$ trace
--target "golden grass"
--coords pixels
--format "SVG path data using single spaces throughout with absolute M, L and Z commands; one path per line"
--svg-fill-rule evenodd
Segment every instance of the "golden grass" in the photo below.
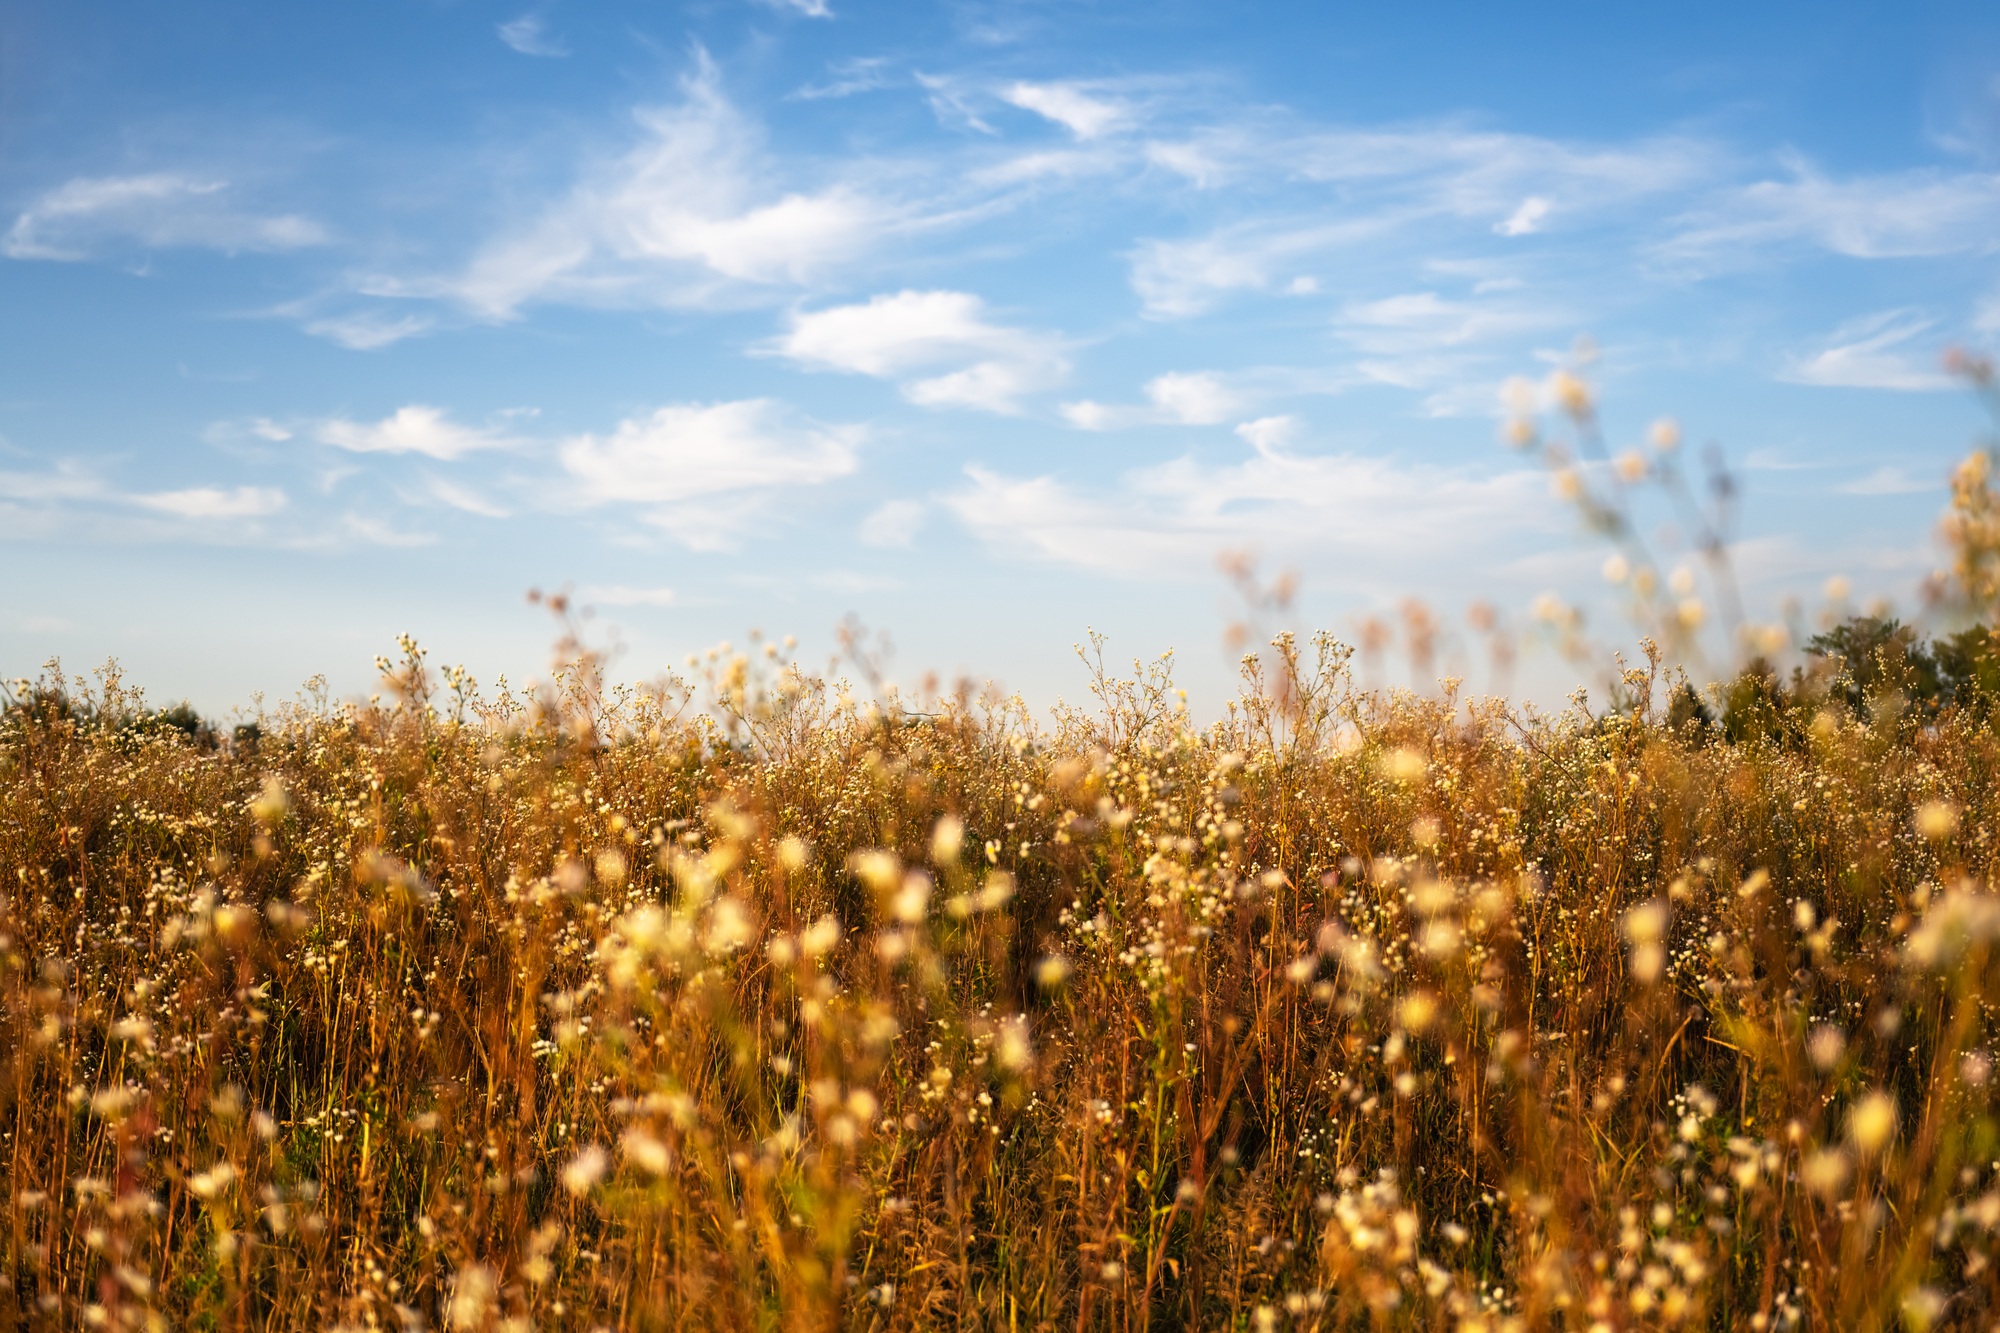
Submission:
M 572 636 L 552 684 L 484 696 L 457 670 L 443 698 L 413 641 L 384 670 L 390 701 L 333 705 L 318 691 L 221 745 L 164 725 L 116 676 L 17 684 L 0 723 L 0 1320 L 18 1328 L 663 1329 L 1974 1328 L 2000 1323 L 2000 1120 L 1996 1118 L 2000 736 L 1992 697 L 1902 708 L 1893 675 L 1743 679 L 1719 728 L 1650 664 L 1619 681 L 1620 711 L 1554 715 L 1359 688 L 1342 645 L 1276 638 L 1222 724 L 1195 726 L 1160 663 L 1037 725 L 1018 702 L 964 692 L 909 712 L 799 671 L 777 647 L 711 653 L 701 689 L 611 690 Z M 1579 443 L 1512 426 L 1613 541 L 1642 621 L 1684 658 L 1705 613 L 1634 537 L 1629 486 L 1681 486 L 1666 431 L 1652 460 L 1602 449 L 1587 392 L 1573 376 L 1556 386 Z M 2000 609 L 2000 508 L 1980 454 L 1954 478 L 1950 588 L 1984 624 Z M 1282 600 L 1233 568 L 1255 611 Z M 1544 618 L 1572 643 L 1577 620 L 1557 606 Z
M 392 704 L 283 708 L 251 739 L 209 750 L 125 724 L 138 707 L 115 681 L 12 710 L 0 754 L 0 1150 L 6 1190 L 0 1313 L 28 1327 L 877 1328 L 1817 1327 L 1986 1326 L 1998 1316 L 1993 1022 L 2000 901 L 1991 895 L 2000 736 L 1972 714 L 1820 713 L 1802 736 L 1734 745 L 1649 715 L 1544 718 L 1356 689 L 1342 648 L 1279 643 L 1276 669 L 1221 726 L 1192 726 L 1161 675 L 1100 683 L 1102 708 L 1035 729 L 1016 704 L 948 697 L 928 717 L 847 702 L 780 660 L 718 658 L 706 710 L 664 692 L 604 695 L 587 659 L 537 695 L 433 709 L 411 644 Z

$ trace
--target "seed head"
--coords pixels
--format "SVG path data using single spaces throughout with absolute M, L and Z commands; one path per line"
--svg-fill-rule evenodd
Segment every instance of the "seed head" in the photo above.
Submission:
M 1864 1095 L 1849 1111 L 1847 1122 L 1848 1137 L 1863 1158 L 1874 1156 L 1886 1146 L 1897 1130 L 1898 1112 L 1895 1101 L 1885 1092 L 1877 1090 Z

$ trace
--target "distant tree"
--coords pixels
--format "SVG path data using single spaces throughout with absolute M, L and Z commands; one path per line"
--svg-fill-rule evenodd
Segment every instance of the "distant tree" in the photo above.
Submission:
M 1808 655 L 1819 659 L 1830 668 L 1829 695 L 1859 716 L 1869 717 L 1879 704 L 1893 696 L 1927 714 L 1934 713 L 1946 698 L 1936 658 L 1915 630 L 1892 617 L 1855 616 L 1810 639 L 1804 647 Z
M 48 734 L 62 731 L 74 736 L 101 735 L 132 742 L 168 736 L 199 749 L 215 750 L 223 743 L 223 733 L 185 700 L 165 708 L 147 709 L 137 703 L 137 696 L 122 696 L 112 692 L 99 699 L 86 690 L 72 691 L 59 674 L 52 673 L 21 688 L 0 691 L 0 734 Z M 235 730 L 237 746 L 254 750 L 259 731 L 254 723 Z
M 154 712 L 149 719 L 155 728 L 178 730 L 191 742 L 198 741 L 209 728 L 196 710 L 186 700 L 172 706 Z
M 1691 682 L 1682 679 L 1671 690 L 1668 698 L 1667 719 L 1669 727 L 1677 733 L 1706 736 L 1715 726 L 1714 712 Z
M 11 725 L 46 728 L 63 721 L 79 727 L 87 727 L 94 719 L 91 709 L 75 700 L 58 685 L 39 682 L 17 695 L 9 695 L 5 706 L 0 712 Z
M 2000 698 L 2000 633 L 1983 626 L 1974 626 L 1932 641 L 1931 649 L 1943 701 L 1987 713 Z
M 132 713 L 108 723 L 119 735 L 136 738 L 153 737 L 175 737 L 196 748 L 212 751 L 219 745 L 221 737 L 216 727 L 198 713 L 189 702 L 182 701 L 169 707 Z
M 1821 660 L 1828 672 L 1828 696 L 1864 718 L 1892 703 L 1928 718 L 1951 706 L 1987 713 L 2000 701 L 2000 633 L 1985 626 L 1975 626 L 1927 641 L 1892 617 L 1856 616 L 1812 638 L 1804 645 L 1808 655 Z
M 1768 660 L 1757 656 L 1721 691 L 1721 726 L 1724 737 L 1734 745 L 1765 739 L 1777 741 L 1797 740 L 1804 733 L 1798 716 L 1805 690 L 1798 671 L 1789 688 Z

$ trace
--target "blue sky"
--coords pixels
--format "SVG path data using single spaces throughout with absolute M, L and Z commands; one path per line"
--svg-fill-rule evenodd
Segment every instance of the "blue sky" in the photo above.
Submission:
M 1126 657 L 1176 647 L 1187 683 L 1218 700 L 1230 671 L 1220 551 L 1246 549 L 1302 580 L 1294 620 L 1344 633 L 1415 594 L 1452 624 L 1480 597 L 1518 619 L 1543 592 L 1586 603 L 1606 644 L 1621 636 L 1595 548 L 1531 464 L 1498 443 L 1503 382 L 1546 377 L 1587 334 L 1610 435 L 1635 442 L 1663 414 L 1727 451 L 1746 485 L 1739 565 L 1758 615 L 1835 574 L 1904 603 L 1927 568 L 1943 473 L 1982 426 L 1975 405 L 1937 373 L 1942 348 L 2000 341 L 2000 18 L 1989 5 L 1404 6 L 1145 4 L 616 3 L 78 4 L 0 0 L 0 560 L 0 672 L 23 675 L 54 653 L 74 670 L 116 655 L 149 691 L 219 711 L 324 671 L 338 691 L 367 690 L 372 658 L 405 629 L 483 678 L 544 669 L 549 626 L 521 602 L 525 588 L 574 586 L 634 677 L 755 626 L 823 659 L 845 614 L 893 635 L 896 673 L 992 676 L 1042 702 L 1081 685 L 1067 647 L 1093 625 Z M 1538 689 L 1573 670 L 1548 659 L 1527 673 Z

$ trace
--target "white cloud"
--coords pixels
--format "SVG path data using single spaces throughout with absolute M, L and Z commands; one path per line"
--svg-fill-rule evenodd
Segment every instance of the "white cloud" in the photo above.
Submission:
M 263 445 L 283 443 L 296 437 L 295 424 L 264 417 L 239 418 L 213 421 L 201 431 L 201 438 L 209 444 L 231 451 L 251 450 L 260 452 Z
M 532 483 L 519 477 L 440 476 L 427 469 L 393 474 L 391 493 L 411 509 L 447 507 L 485 518 L 508 519 L 525 512 L 574 513 L 581 509 L 631 506 L 641 519 L 687 545 L 704 549 L 728 546 L 763 515 L 778 492 L 836 480 L 858 470 L 862 428 L 815 423 L 768 399 L 673 405 L 618 421 L 607 431 L 554 438 L 513 435 L 494 423 L 535 415 L 533 409 L 513 408 L 481 425 L 462 424 L 438 407 L 412 403 L 375 422 L 332 417 L 293 428 L 255 418 L 269 436 L 300 436 L 352 454 L 415 455 L 450 463 L 481 451 L 512 449 L 555 463 Z M 285 500 L 280 492 L 249 487 L 228 491 L 211 488 L 133 496 L 114 491 L 78 465 L 42 473 L 0 474 L 0 504 L 13 499 L 48 506 L 71 500 L 133 504 L 181 517 L 252 517 L 271 511 Z M 371 518 L 350 512 L 312 539 L 422 543 L 437 540 L 433 534 L 401 532 L 389 525 L 394 512 Z M 326 492 L 350 472 L 323 478 Z M 233 435 L 247 430 L 243 423 L 223 423 Z
M 1188 318 L 1242 293 L 1303 294 L 1360 264 L 1328 262 L 1336 253 L 1450 244 L 1539 228 L 1557 204 L 1577 232 L 1608 209 L 1685 184 L 1714 165 L 1714 152 L 1680 139 L 1601 147 L 1433 124 L 1376 130 L 1302 126 L 1280 111 L 1233 109 L 1217 113 L 1191 96 L 1148 95 L 1144 120 L 1162 135 L 1142 142 L 1124 133 L 1139 122 L 1136 99 L 1078 82 L 984 82 L 912 71 L 891 76 L 879 59 L 832 67 L 826 86 L 800 89 L 793 97 L 833 97 L 913 81 L 947 124 L 993 134 L 983 116 L 1001 101 L 1065 125 L 1075 143 L 1023 152 L 978 140 L 894 154 L 851 150 L 807 158 L 774 152 L 760 123 L 731 103 L 715 63 L 699 51 L 674 103 L 637 109 L 635 142 L 611 156 L 576 153 L 584 162 L 567 188 L 498 229 L 447 277 L 375 284 L 372 295 L 456 300 L 484 319 L 509 319 L 537 301 L 612 307 L 723 308 L 786 300 L 855 284 L 887 264 L 934 258 L 918 247 L 924 238 L 985 222 L 1058 192 L 1088 209 L 1125 187 L 1155 196 L 1243 183 L 1213 197 L 1237 219 L 1187 237 L 1137 237 L 1130 248 L 1130 281 L 1151 318 Z M 926 401 L 988 405 L 1018 402 L 1024 382 L 1046 383 L 1017 357 L 994 366 L 950 366 L 917 393 Z M 318 318 L 314 330 L 353 347 L 382 346 L 430 327 L 406 308 Z M 1211 123 L 1174 134 L 1191 119 Z
M 1105 404 L 1090 399 L 1060 404 L 1059 414 L 1074 427 L 1090 431 L 1102 431 L 1122 428 L 1137 423 L 1141 418 L 1143 409 Z
M 1716 152 L 1688 139 L 1655 139 L 1617 147 L 1580 146 L 1534 136 L 1472 131 L 1448 124 L 1379 129 L 1307 129 L 1280 123 L 1220 126 L 1178 141 L 1148 144 L 1145 159 L 1211 189 L 1228 182 L 1285 184 L 1293 199 L 1304 193 L 1312 202 L 1259 218 L 1235 221 L 1186 239 L 1143 239 L 1132 251 L 1131 283 L 1151 318 L 1182 318 L 1202 313 L 1233 294 L 1292 290 L 1300 267 L 1334 253 L 1388 240 L 1404 252 L 1417 245 L 1463 241 L 1472 235 L 1523 234 L 1538 227 L 1559 198 L 1566 216 L 1600 220 L 1707 179 L 1716 170 Z
M 1152 141 L 1145 145 L 1143 154 L 1146 161 L 1174 173 L 1200 189 L 1214 188 L 1234 177 L 1240 164 L 1233 154 L 1222 154 L 1213 144 L 1192 142 Z
M 0 506 L 23 505 L 42 518 L 76 523 L 79 506 L 120 508 L 130 506 L 179 520 L 234 520 L 266 517 L 287 507 L 286 493 L 276 488 L 245 485 L 231 488 L 195 487 L 153 492 L 128 492 L 109 485 L 85 464 L 67 459 L 42 472 L 0 472 Z M 132 530 L 130 516 L 119 519 L 121 535 Z
M 1002 414 L 1020 413 L 1022 397 L 1050 386 L 1060 376 L 1059 365 L 1025 360 L 989 360 L 937 376 L 911 381 L 902 386 L 903 395 L 914 404 L 931 407 L 962 407 Z
M 1021 398 L 1059 383 L 1069 370 L 1055 338 L 990 322 L 979 297 L 964 292 L 907 290 L 860 303 L 792 314 L 790 330 L 764 348 L 806 366 L 901 380 L 903 394 L 911 401 L 926 406 L 964 406 L 1005 413 L 1019 411 Z M 913 378 L 919 372 L 933 367 L 943 373 Z
M 330 516 L 309 511 L 297 513 L 286 491 L 272 485 L 194 486 L 152 491 L 127 490 L 110 484 L 77 460 L 59 460 L 47 471 L 36 473 L 0 473 L 0 536 L 68 535 L 116 545 L 133 542 L 198 542 L 300 549 L 328 549 L 356 543 L 398 546 L 428 545 L 438 539 L 432 534 L 402 530 L 382 515 L 350 512 Z M 264 522 L 283 513 L 283 522 Z
M 837 99 L 890 87 L 894 81 L 889 72 L 886 59 L 879 57 L 863 57 L 829 63 L 828 70 L 830 77 L 826 82 L 802 86 L 789 96 L 796 100 Z
M 15 259 L 82 260 L 120 242 L 152 248 L 201 248 L 226 252 L 283 251 L 324 244 L 330 236 L 317 222 L 295 214 L 259 215 L 231 207 L 227 181 L 164 172 L 120 177 L 76 178 L 42 196 L 16 217 L 0 250 Z
M 1516 298 L 1455 300 L 1427 290 L 1343 305 L 1334 322 L 1334 333 L 1361 354 L 1352 369 L 1361 380 L 1427 393 L 1422 409 L 1431 416 L 1483 414 L 1489 411 L 1503 353 L 1526 355 L 1528 349 L 1516 345 L 1523 334 L 1575 327 L 1575 318 L 1559 308 L 1532 306 Z
M 758 131 L 724 98 L 713 62 L 700 52 L 696 70 L 683 80 L 680 104 L 636 111 L 641 142 L 621 157 L 591 172 L 563 198 L 525 224 L 505 232 L 479 250 L 463 274 L 440 287 L 487 318 L 508 318 L 530 301 L 555 300 L 582 304 L 706 306 L 751 289 L 801 286 L 891 237 L 913 222 L 904 209 L 873 196 L 851 177 L 803 190 L 773 186 Z
M 427 488 L 429 497 L 452 508 L 486 518 L 499 519 L 510 517 L 512 512 L 477 491 L 441 478 L 431 478 Z
M 1757 247 L 1786 242 L 1813 244 L 1851 258 L 1880 258 L 1992 253 L 2000 247 L 2000 174 L 1969 172 L 1953 174 L 1929 169 L 1840 179 L 1825 177 L 1799 158 L 1789 160 L 1790 179 L 1761 181 L 1727 191 L 1715 201 L 1680 217 L 1678 231 L 1659 251 L 1668 259 L 1735 265 Z
M 437 324 L 433 317 L 418 313 L 395 313 L 376 311 L 365 311 L 308 320 L 302 326 L 307 333 L 327 339 L 352 350 L 375 350 L 429 331 Z
M 327 537 L 315 539 L 311 544 L 320 545 L 343 541 L 393 548 L 416 548 L 435 544 L 438 540 L 436 534 L 399 529 L 377 517 L 349 512 L 342 515 L 336 528 Z
M 910 500 L 891 500 L 880 505 L 863 519 L 859 532 L 859 539 L 864 545 L 883 548 L 907 548 L 912 546 L 927 517 L 927 507 L 923 502 Z
M 1240 409 L 1241 399 L 1217 375 L 1210 373 L 1166 373 L 1145 385 L 1147 396 L 1164 416 L 1180 424 L 1199 425 L 1218 424 Z
M 96 498 L 107 493 L 103 482 L 87 468 L 73 460 L 60 460 L 51 471 L 39 472 L 0 471 L 0 500 L 43 503 Z
M 1495 225 L 1494 230 L 1499 235 L 1513 237 L 1529 235 L 1539 231 L 1542 222 L 1550 212 L 1551 206 L 1548 200 L 1539 196 L 1530 196 L 1505 220 Z
M 1130 282 L 1142 301 L 1144 314 L 1154 318 L 1184 318 L 1206 312 L 1224 297 L 1239 292 L 1269 290 L 1285 276 L 1285 270 L 1326 251 L 1352 246 L 1388 235 L 1406 220 L 1399 214 L 1385 213 L 1336 223 L 1287 226 L 1264 223 L 1233 224 L 1192 240 L 1143 240 L 1134 251 Z
M 1512 305 L 1453 301 L 1426 290 L 1345 305 L 1336 320 L 1336 332 L 1363 352 L 1380 356 L 1399 356 L 1461 346 L 1562 323 L 1562 315 Z
M 1932 391 L 1954 387 L 1951 378 L 1936 368 L 1939 359 L 1934 351 L 1921 362 L 1913 361 L 1908 353 L 1911 345 L 1934 327 L 1934 321 L 1918 311 L 1905 309 L 1881 312 L 1843 324 L 1830 335 L 1824 348 L 1807 356 L 1795 357 L 1779 376 L 1791 382 L 1832 387 L 1869 388 L 1911 391 Z
M 1080 141 L 1099 137 L 1118 125 L 1127 115 L 1126 109 L 1118 104 L 1085 93 L 1076 84 L 1016 82 L 1001 91 L 1002 99 L 1015 106 L 1030 111 L 1064 127 Z
M 1430 211 L 1478 220 L 1516 212 L 1524 195 L 1564 199 L 1566 209 L 1597 208 L 1695 184 L 1713 172 L 1716 155 L 1709 147 L 1687 139 L 1657 138 L 1614 147 L 1582 145 L 1530 135 L 1473 130 L 1446 123 L 1374 129 L 1335 128 L 1270 143 L 1266 151 L 1308 179 L 1379 190 Z
M 1156 377 L 1143 387 L 1149 403 L 1142 405 L 1116 405 L 1087 400 L 1063 404 L 1059 410 L 1065 419 L 1080 429 L 1100 431 L 1152 424 L 1207 425 L 1220 424 L 1241 409 L 1246 399 L 1243 393 L 1215 372 L 1171 372 Z
M 377 423 L 360 423 L 344 419 L 331 419 L 320 424 L 315 435 L 321 442 L 356 453 L 420 454 L 448 462 L 480 450 L 510 447 L 512 438 L 491 430 L 463 425 L 450 421 L 442 409 L 419 404 L 407 405 Z
M 525 14 L 498 26 L 497 33 L 502 42 L 520 54 L 543 58 L 563 58 L 571 54 L 565 45 L 548 33 L 543 18 L 533 14 Z
M 1212 467 L 1187 458 L 1125 474 L 1107 493 L 1085 493 L 1051 476 L 1012 479 L 979 467 L 968 468 L 971 485 L 945 500 L 966 527 L 993 546 L 1057 564 L 1134 577 L 1211 577 L 1217 552 L 1252 545 L 1283 557 L 1345 555 L 1355 570 L 1380 569 L 1389 582 L 1408 578 L 1413 564 L 1462 558 L 1464 550 L 1548 521 L 1545 481 L 1526 470 L 1489 477 L 1352 455 L 1309 456 L 1282 452 L 1265 434 L 1266 447 L 1237 463 Z
M 860 428 L 824 426 L 797 418 L 769 399 L 664 406 L 648 415 L 624 420 L 608 435 L 583 434 L 566 440 L 559 448 L 560 462 L 576 486 L 579 500 L 590 505 L 634 504 L 649 507 L 653 521 L 683 543 L 704 549 L 724 545 L 755 517 L 760 503 L 773 490 L 823 484 L 856 471 Z
M 994 135 L 998 132 L 977 113 L 973 96 L 954 79 L 917 72 L 913 75 L 917 83 L 924 91 L 927 103 L 939 124 L 948 128 L 972 130 L 983 135 Z
M 1262 454 L 1273 454 L 1279 451 L 1297 435 L 1301 423 L 1296 417 L 1289 415 L 1273 415 L 1244 422 L 1235 427 L 1234 433 Z
M 262 517 L 274 514 L 286 506 L 286 497 L 282 491 L 265 487 L 242 486 L 227 490 L 213 487 L 200 487 L 131 496 L 132 502 L 142 507 L 183 519 L 237 519 Z
M 1713 175 L 1719 155 L 1708 145 L 1682 138 L 1654 138 L 1617 146 L 1582 145 L 1531 135 L 1471 129 L 1448 122 L 1368 127 L 1304 126 L 1270 113 L 1200 127 L 1181 139 L 1148 144 L 1147 159 L 1177 172 L 1204 188 L 1246 179 L 1291 180 L 1341 187 L 1337 200 L 1342 213 L 1396 206 L 1424 216 L 1445 215 L 1501 225 L 1525 209 L 1537 220 L 1560 197 L 1566 209 L 1594 209 L 1695 184 Z
M 1455 365 L 1441 368 L 1440 379 L 1450 381 L 1430 386 L 1413 386 L 1430 388 L 1421 402 L 1420 409 L 1425 416 L 1432 418 L 1492 418 L 1495 386 L 1492 379 L 1467 366 Z
M 1406 210 L 1412 216 L 1480 222 L 1529 214 L 1534 223 L 1560 198 L 1565 214 L 1603 214 L 1711 179 L 1720 164 L 1714 148 L 1687 138 L 1655 138 L 1611 146 L 1565 142 L 1528 134 L 1473 130 L 1446 122 L 1387 128 L 1338 128 L 1303 134 L 1263 148 L 1304 178 L 1340 187 L 1340 198 L 1367 210 Z M 1534 200 L 1546 201 L 1546 208 L 1533 208 Z
M 1055 150 L 1038 150 L 1012 155 L 998 162 L 968 171 L 965 178 L 971 184 L 982 189 L 1006 191 L 1020 187 L 1058 185 L 1074 188 L 1081 180 L 1114 175 L 1125 165 L 1118 154 L 1095 148 L 1064 148 Z
M 979 297 L 958 291 L 907 291 L 874 297 L 866 303 L 793 314 L 791 331 L 774 344 L 775 350 L 796 361 L 825 368 L 889 378 L 919 365 L 986 349 L 1009 334 L 986 322 Z
M 1864 477 L 1840 486 L 1838 490 L 1843 493 L 1864 496 L 1877 496 L 1919 493 L 1939 489 L 1939 484 L 1910 477 L 1902 469 L 1892 466 L 1883 466 Z
M 825 0 L 759 0 L 769 7 L 794 12 L 808 18 L 831 19 L 835 15 Z

